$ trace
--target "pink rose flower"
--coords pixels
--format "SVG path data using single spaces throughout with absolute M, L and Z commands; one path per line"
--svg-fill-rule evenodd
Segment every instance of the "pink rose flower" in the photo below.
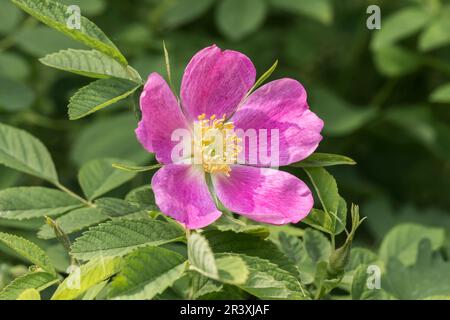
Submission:
M 153 177 L 152 182 L 156 203 L 163 213 L 175 219 L 190 229 L 202 228 L 212 223 L 222 215 L 216 206 L 215 197 L 229 210 L 256 221 L 278 225 L 298 222 L 307 216 L 313 206 L 313 197 L 306 184 L 291 174 L 267 167 L 258 160 L 256 164 L 248 165 L 248 154 L 244 154 L 245 163 L 224 164 L 215 162 L 215 158 L 205 153 L 202 164 L 179 163 L 172 160 L 172 151 L 178 142 L 172 140 L 172 133 L 178 129 L 192 130 L 194 123 L 200 124 L 206 132 L 212 128 L 269 130 L 268 139 L 270 141 L 270 130 L 277 129 L 279 133 L 279 143 L 278 162 L 281 167 L 304 159 L 314 152 L 322 138 L 320 134 L 324 122 L 308 109 L 306 90 L 299 82 L 287 78 L 273 81 L 263 86 L 244 99 L 255 82 L 256 70 L 250 59 L 241 53 L 229 50 L 223 51 L 214 45 L 198 52 L 189 63 L 182 79 L 180 104 L 162 77 L 156 73 L 150 74 L 140 99 L 142 118 L 136 131 L 139 141 L 150 152 L 155 153 L 157 160 L 164 165 Z M 240 152 L 237 148 L 234 157 Z

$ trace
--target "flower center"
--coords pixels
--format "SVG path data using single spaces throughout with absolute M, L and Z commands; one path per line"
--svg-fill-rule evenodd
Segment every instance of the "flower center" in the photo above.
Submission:
M 231 171 L 230 165 L 236 163 L 238 155 L 242 148 L 238 144 L 240 140 L 237 136 L 234 130 L 234 126 L 232 122 L 226 122 L 226 118 L 224 114 L 219 120 L 215 114 L 208 119 L 205 114 L 201 114 L 195 123 L 194 128 L 195 135 L 194 144 L 195 156 L 202 165 L 205 172 L 212 173 L 223 173 L 228 176 Z

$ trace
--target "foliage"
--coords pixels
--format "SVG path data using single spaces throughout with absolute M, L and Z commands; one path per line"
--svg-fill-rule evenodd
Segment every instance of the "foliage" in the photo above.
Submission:
M 425 1 L 420 0 L 378 1 L 382 11 L 382 30 L 367 31 L 363 18 L 367 5 L 360 1 L 314 0 L 149 0 L 132 2 L 97 0 L 0 0 L 0 217 L 0 299 L 217 299 L 444 299 L 450 297 L 450 240 L 449 199 L 450 119 L 450 42 L 449 29 L 450 4 L 448 0 Z M 285 169 L 305 180 L 314 192 L 316 205 L 308 217 L 299 225 L 267 226 L 236 217 L 229 211 L 208 228 L 189 233 L 177 222 L 159 212 L 149 183 L 152 172 L 160 167 L 137 143 L 134 133 L 139 117 L 138 98 L 147 75 L 154 71 L 167 76 L 172 88 L 179 88 L 183 67 L 194 52 L 214 42 L 246 53 L 263 72 L 254 88 L 281 75 L 298 79 L 308 88 L 310 108 L 325 120 L 324 139 L 317 153 Z M 80 29 L 69 29 L 66 24 L 68 4 L 79 4 L 83 15 Z M 369 289 L 373 267 L 381 271 L 380 289 Z M 345 199 L 361 202 L 361 208 L 349 204 Z

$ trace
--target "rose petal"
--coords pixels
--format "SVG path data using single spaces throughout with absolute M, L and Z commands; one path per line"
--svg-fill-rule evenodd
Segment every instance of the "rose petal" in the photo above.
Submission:
M 165 81 L 158 73 L 152 73 L 149 77 L 140 98 L 140 105 L 142 113 L 142 119 L 139 123 L 136 133 L 138 139 L 145 148 L 150 152 L 154 152 L 158 161 L 165 164 L 172 163 L 171 154 L 173 147 L 179 143 L 171 139 L 173 132 L 177 129 L 184 129 L 188 130 L 188 125 L 174 95 Z
M 207 186 L 203 170 L 200 168 L 188 165 L 175 164 L 171 164 L 165 166 L 156 172 L 152 180 L 152 186 L 155 196 L 156 203 L 162 212 L 183 224 L 189 229 L 193 229 L 202 228 L 210 224 L 220 217 L 221 213 L 217 209 Z
M 200 114 L 205 113 L 208 118 L 214 114 L 221 118 L 225 114 L 229 116 L 235 111 L 239 103 L 255 82 L 256 72 L 255 68 L 250 59 L 241 53 L 229 50 L 222 51 L 217 46 L 213 46 L 206 48 L 196 54 L 189 63 L 184 74 L 181 87 L 181 98 L 183 107 L 191 121 L 195 121 Z
M 284 166 L 305 159 L 314 152 L 322 138 L 320 134 L 324 122 L 309 110 L 306 91 L 300 83 L 292 79 L 281 79 L 269 83 L 255 91 L 239 109 L 230 120 L 234 122 L 236 128 L 248 133 L 246 130 L 255 130 L 257 137 L 263 128 L 267 130 L 267 138 L 259 139 L 253 149 L 247 139 L 245 150 L 241 155 L 246 164 L 265 166 Z M 271 139 L 277 135 L 271 133 L 273 129 L 278 130 L 279 143 L 272 145 Z M 270 163 L 259 156 L 260 151 L 263 155 L 274 156 Z M 272 152 L 272 147 L 278 151 L 278 157 L 276 152 Z M 264 145 L 268 146 L 262 149 Z
M 218 175 L 214 175 L 212 180 L 217 196 L 224 206 L 234 212 L 245 216 L 256 221 L 278 225 L 290 223 L 297 223 L 308 215 L 313 206 L 313 198 L 309 189 L 300 179 L 288 173 L 268 168 L 261 168 L 246 166 L 234 165 L 229 177 L 222 174 Z

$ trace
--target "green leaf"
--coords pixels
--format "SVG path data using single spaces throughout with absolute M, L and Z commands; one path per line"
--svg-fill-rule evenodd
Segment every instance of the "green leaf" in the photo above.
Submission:
M 0 52 L 0 74 L 8 78 L 19 80 L 24 80 L 29 76 L 30 72 L 30 66 L 28 62 L 20 55 L 16 53 L 4 52 Z
M 57 273 L 53 267 L 49 258 L 45 252 L 33 243 L 23 238 L 13 235 L 1 232 L 0 233 L 0 243 L 2 243 L 16 252 L 23 257 L 42 269 L 54 275 Z
M 79 268 L 75 267 L 71 273 L 57 289 L 53 295 L 51 300 L 71 300 L 78 297 L 89 289 L 107 279 L 108 279 L 118 272 L 122 263 L 122 258 L 101 257 L 100 258 L 93 260 Z
M 20 49 L 26 53 L 37 58 L 41 58 L 41 57 L 54 52 L 68 48 L 79 49 L 87 49 L 84 45 L 76 41 L 53 29 L 51 29 L 44 25 L 35 24 L 37 25 L 32 25 L 25 28 L 20 28 L 14 35 L 15 44 Z
M 362 263 L 356 270 L 353 276 L 351 290 L 352 300 L 391 300 L 395 298 L 387 292 L 383 288 L 377 289 L 378 288 L 370 289 L 367 286 L 367 281 L 371 274 L 367 272 L 368 268 L 368 265 Z
M 134 189 L 127 194 L 125 200 L 131 203 L 147 209 L 154 209 L 156 205 L 155 204 L 155 197 L 150 185 L 145 185 Z
M 137 140 L 134 131 L 137 126 L 137 119 L 129 112 L 123 114 L 112 116 L 96 121 L 82 129 L 77 138 L 71 151 L 71 157 L 76 164 L 81 166 L 91 160 L 103 158 L 110 158 L 125 159 L 136 162 L 138 164 L 149 161 L 151 156 L 140 144 Z M 121 127 L 121 131 L 116 129 Z
M 67 250 L 62 243 L 55 243 L 57 244 L 53 244 L 46 246 L 46 252 L 50 259 L 57 272 L 66 272 L 70 264 L 70 258 L 68 253 Z
M 278 60 L 276 60 L 274 64 L 263 74 L 261 75 L 253 86 L 246 95 L 243 100 L 244 101 L 258 88 L 269 78 L 276 69 L 278 65 Z
M 375 108 L 368 106 L 360 107 L 352 105 L 327 89 L 323 88 L 318 88 L 313 91 L 311 95 L 313 103 L 311 103 L 312 111 L 316 112 L 321 119 L 325 122 L 324 133 L 330 136 L 343 136 L 351 133 L 357 130 L 373 119 L 377 112 Z
M 127 61 L 117 48 L 105 34 L 92 22 L 85 17 L 81 17 L 80 25 L 80 29 L 71 29 L 68 27 L 67 20 L 69 17 L 67 14 L 67 6 L 64 5 L 52 0 L 12 0 L 12 2 L 28 13 L 49 26 L 88 46 L 104 53 L 114 58 L 124 65 L 127 65 Z
M 430 100 L 431 102 L 440 103 L 450 103 L 450 83 L 447 83 L 435 89 L 430 96 Z
M 297 237 L 303 237 L 304 231 L 304 229 L 297 227 L 293 225 L 289 225 L 275 226 L 276 225 L 270 226 L 271 225 L 267 226 L 267 227 L 271 233 L 271 235 L 275 236 L 282 232 Z
M 401 9 L 383 20 L 382 28 L 376 32 L 371 44 L 372 48 L 377 50 L 385 47 L 389 47 L 397 42 L 414 34 L 420 30 L 426 25 L 430 18 L 426 11 L 421 8 L 415 6 L 412 6 Z
M 116 198 L 101 198 L 95 201 L 96 206 L 101 212 L 110 217 L 120 217 L 129 215 L 144 211 L 148 209 L 140 206 L 136 204 L 120 199 Z M 152 209 L 156 209 L 156 205 L 155 207 Z
M 220 292 L 224 287 L 224 285 L 216 281 L 210 279 L 196 272 L 192 272 L 187 274 L 187 276 L 190 282 L 191 292 L 188 293 L 188 297 L 197 300 L 202 300 L 206 298 L 204 296 Z
M 239 285 L 240 288 L 255 296 L 260 299 L 303 299 L 305 296 L 302 290 L 301 285 L 297 279 L 291 274 L 268 260 L 241 254 L 234 254 L 233 256 L 241 258 L 247 266 L 249 273 L 247 280 L 244 284 Z
M 426 147 L 438 157 L 444 160 L 450 159 L 450 151 L 449 147 L 450 143 L 450 127 L 441 120 L 438 119 L 430 107 L 426 105 L 408 105 L 407 107 L 399 108 L 393 108 L 386 112 L 385 117 L 388 120 L 396 126 L 404 130 L 408 137 L 415 139 Z M 429 175 L 423 175 L 424 179 L 429 177 Z
M 351 251 L 349 262 L 346 268 L 346 271 L 353 271 L 357 269 L 359 265 L 368 265 L 373 263 L 378 260 L 378 256 L 373 252 L 368 249 L 364 248 L 352 248 Z
M 205 237 L 197 233 L 193 233 L 188 239 L 188 253 L 190 268 L 202 274 L 207 277 L 215 279 L 219 278 L 219 273 L 214 256 L 213 252 L 210 247 Z
M 78 74 L 83 76 L 95 78 L 109 78 L 113 77 L 117 78 L 126 79 L 139 83 L 141 83 L 140 77 L 136 71 L 129 66 L 124 66 L 109 56 L 97 50 L 79 50 L 69 49 L 67 50 L 62 50 L 58 52 L 50 54 L 40 59 L 40 62 L 50 67 Z
M 170 1 L 162 2 L 160 6 L 154 12 L 152 17 L 156 20 L 155 24 L 162 28 L 166 28 L 170 29 L 175 28 L 188 23 L 194 20 L 198 17 L 205 13 L 211 6 L 214 2 L 214 0 L 174 0 Z
M 82 167 L 78 176 L 81 187 L 84 193 L 89 200 L 93 200 L 127 182 L 135 177 L 136 173 L 120 171 L 112 167 L 112 163 L 116 161 L 112 159 L 97 159 L 89 162 Z
M 256 31 L 263 23 L 267 14 L 267 5 L 265 1 L 255 0 L 221 0 L 217 8 L 216 21 L 219 29 L 225 36 L 233 40 L 239 40 Z
M 231 231 L 237 233 L 245 233 L 261 237 L 263 239 L 267 238 L 270 234 L 269 230 L 266 226 L 254 224 L 247 224 L 242 221 L 234 218 L 231 215 L 223 213 L 221 217 L 212 224 L 210 227 L 222 231 Z
M 165 41 L 163 41 L 163 48 L 165 64 L 167 77 L 168 79 L 169 85 L 172 91 L 176 96 L 177 94 L 175 88 L 173 84 L 172 74 L 171 67 L 170 58 L 169 53 L 166 46 Z M 179 100 L 179 98 L 177 95 L 177 99 Z
M 0 75 L 0 110 L 11 112 L 16 112 L 21 111 L 27 109 L 31 106 L 35 99 L 35 95 L 33 91 L 26 85 L 16 80 L 6 77 Z
M 40 292 L 33 288 L 31 288 L 24 291 L 18 296 L 17 300 L 41 300 Z
M 136 166 L 127 164 L 119 163 L 113 163 L 112 166 L 117 169 L 130 172 L 135 172 L 139 173 L 142 172 L 151 171 L 155 169 L 161 168 L 162 166 L 163 165 L 159 164 L 148 166 Z
M 436 125 L 429 107 L 425 106 L 410 106 L 407 108 L 393 108 L 386 113 L 385 116 L 388 121 L 403 129 L 416 139 L 429 147 L 434 147 L 437 136 Z
M 155 247 L 139 248 L 124 259 L 123 267 L 119 274 L 114 279 L 111 284 L 111 290 L 108 297 L 121 300 L 148 300 L 152 299 L 169 287 L 184 274 L 186 267 L 186 260 L 182 255 L 166 249 Z
M 95 208 L 82 208 L 77 210 L 72 211 L 56 219 L 57 224 L 66 234 L 70 234 L 81 231 L 91 226 L 96 225 L 108 219 L 108 217 L 99 210 Z M 42 226 L 42 227 L 38 233 L 38 237 L 45 239 L 52 239 L 56 237 L 56 236 L 53 230 L 48 224 Z
M 76 240 L 72 247 L 72 254 L 77 258 L 84 260 L 89 260 L 99 256 L 121 256 L 130 252 L 139 247 L 156 246 L 180 240 L 184 235 L 183 230 L 165 222 L 148 219 L 141 219 L 137 220 L 118 220 L 110 221 L 92 228 Z
M 275 7 L 287 10 L 291 12 L 295 12 L 306 15 L 324 24 L 331 24 L 333 20 L 333 11 L 332 2 L 329 0 L 271 0 L 271 4 Z
M 110 78 L 112 79 L 101 79 L 93 82 L 77 91 L 75 95 L 71 97 L 68 107 L 68 111 L 70 120 L 77 120 L 91 114 L 126 98 L 135 92 L 139 87 L 141 86 L 130 80 Z
M 274 243 L 268 240 L 264 240 L 257 236 L 243 233 L 236 233 L 228 231 L 224 232 L 216 231 L 209 231 L 202 233 L 207 239 L 212 250 L 215 254 L 224 253 L 229 253 L 244 254 L 244 255 L 257 257 L 268 260 L 281 268 L 294 275 L 298 275 L 298 270 L 288 257 L 282 253 Z
M 244 261 L 239 257 L 226 254 L 221 254 L 217 255 L 217 260 L 208 243 L 208 240 L 203 236 L 197 233 L 194 233 L 188 239 L 188 253 L 190 268 L 209 278 L 225 283 L 236 284 L 242 284 L 246 282 L 248 274 L 248 270 Z
M 367 287 L 367 278 L 370 276 L 367 272 L 368 265 L 364 264 L 360 264 L 362 265 L 358 265 L 352 278 L 351 292 L 351 296 L 352 300 L 361 300 L 363 293 L 369 290 Z
M 407 300 L 425 299 L 435 296 L 450 296 L 450 282 L 447 280 L 450 279 L 450 262 L 446 261 L 439 255 L 433 255 L 433 246 L 429 239 L 422 239 L 416 246 L 415 251 L 418 255 L 413 259 L 417 262 L 411 266 L 406 266 L 395 258 L 391 258 L 387 265 L 381 281 L 383 288 L 398 299 Z
M 17 184 L 21 176 L 21 173 L 12 169 L 2 166 L 0 166 L 0 175 L 2 178 L 0 181 L 0 189 L 11 187 Z
M 432 250 L 437 250 L 443 245 L 445 238 L 445 233 L 444 229 L 427 227 L 416 224 L 406 223 L 394 227 L 384 238 L 379 250 L 379 256 L 382 261 L 386 262 L 393 256 L 406 266 L 413 265 L 416 261 L 418 246 L 419 242 L 424 239 L 427 239 L 431 242 Z
M 375 52 L 375 63 L 379 71 L 384 75 L 390 77 L 397 77 L 409 74 L 417 70 L 421 66 L 421 61 L 419 57 L 415 53 L 401 47 L 395 46 L 388 46 L 380 49 Z
M 338 274 L 331 274 L 328 272 L 329 268 L 329 263 L 322 261 L 317 264 L 316 271 L 315 286 L 321 289 L 320 290 L 318 295 L 318 299 L 319 299 L 330 293 L 334 289 L 338 287 L 341 283 L 343 278 L 343 272 Z
M 96 299 L 99 294 L 101 293 L 108 283 L 108 280 L 105 280 L 93 286 L 86 291 L 83 295 L 82 300 L 86 300 L 90 301 Z
M 20 220 L 48 216 L 56 216 L 64 213 L 83 205 L 78 200 L 65 193 L 58 190 L 40 187 L 17 187 L 0 191 L 0 218 Z
M 302 259 L 301 252 L 302 254 L 302 250 L 301 248 L 302 244 L 300 239 L 294 236 L 288 234 L 284 232 L 280 232 L 278 235 L 279 243 L 283 253 L 285 253 L 287 257 L 289 257 L 293 263 L 294 262 L 297 266 L 301 261 Z
M 58 182 L 58 177 L 51 157 L 45 146 L 37 139 L 28 133 L 22 130 L 0 123 L 0 164 L 2 164 L 13 169 L 53 182 Z
M 221 282 L 236 285 L 242 284 L 246 282 L 249 274 L 249 271 L 246 264 L 242 258 L 238 256 L 225 254 L 217 254 L 215 258 L 219 274 L 218 280 Z
M 2 9 L 0 12 L 0 21 L 3 21 L 0 25 L 0 34 L 6 34 L 12 32 L 16 28 L 20 21 L 22 17 L 22 13 L 8 0 L 0 0 L 0 6 Z
M 348 210 L 346 201 L 340 196 L 338 206 L 336 214 L 329 215 L 321 210 L 313 209 L 306 219 L 301 221 L 317 229 L 328 233 L 332 235 L 337 235 L 341 233 L 345 230 Z
M 356 163 L 354 160 L 348 157 L 340 155 L 323 153 L 314 153 L 306 159 L 296 163 L 290 165 L 296 167 L 323 167 L 341 165 L 355 165 Z
M 300 278 L 304 284 L 309 284 L 314 281 L 315 265 L 312 260 L 305 248 L 304 243 L 300 239 L 295 236 L 282 232 L 278 234 L 279 245 L 282 251 L 297 266 L 300 274 Z
M 439 48 L 444 46 L 450 44 L 450 36 L 448 32 L 450 29 L 450 7 L 448 5 L 441 9 L 438 17 L 433 18 L 433 19 L 427 26 L 420 36 L 419 41 L 419 48 L 423 51 L 427 51 Z
M 334 235 L 337 235 L 343 232 L 346 228 L 347 214 L 348 213 L 347 204 L 344 198 L 340 197 L 337 214 L 334 218 L 333 221 L 333 231 Z
M 324 210 L 327 214 L 331 215 L 332 221 L 337 214 L 340 200 L 340 198 L 336 182 L 333 176 L 327 172 L 324 168 L 304 168 L 315 189 Z
M 23 221 L 17 220 L 13 220 L 0 218 L 0 227 L 5 228 L 9 228 L 21 230 L 28 230 L 34 232 L 39 229 L 42 225 L 42 219 L 36 218 L 38 219 L 22 220 Z
M 306 218 L 301 221 L 301 222 L 306 224 L 318 230 L 325 232 L 329 234 L 334 234 L 333 225 L 333 221 L 332 216 L 322 210 L 318 209 L 312 209 L 311 211 Z
M 42 291 L 52 285 L 58 281 L 54 274 L 43 272 L 37 271 L 39 272 L 31 272 L 19 277 L 14 280 L 7 286 L 0 291 L 0 300 L 15 300 L 25 291 L 29 289 L 34 289 L 38 291 Z
M 327 238 L 323 234 L 318 231 L 311 229 L 306 229 L 304 234 L 303 241 L 305 248 L 308 254 L 312 258 L 313 263 L 317 264 L 319 262 L 324 261 L 328 261 L 329 257 L 331 253 L 331 245 Z

